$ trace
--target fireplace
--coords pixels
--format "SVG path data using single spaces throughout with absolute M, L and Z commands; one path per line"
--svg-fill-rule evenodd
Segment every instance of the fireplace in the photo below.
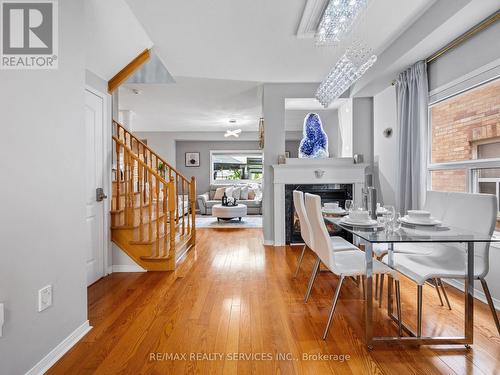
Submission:
M 341 207 L 345 207 L 345 200 L 349 199 L 353 199 L 353 184 L 285 184 L 285 221 L 286 225 L 285 229 L 286 241 L 287 244 L 304 243 L 300 234 L 300 224 L 293 203 L 293 190 L 299 190 L 305 193 L 312 193 L 320 196 L 322 203 L 329 202 L 338 202 Z M 329 232 L 331 236 L 342 236 L 351 242 L 352 238 L 346 231 L 339 231 L 334 229 L 333 225 L 326 222 Z

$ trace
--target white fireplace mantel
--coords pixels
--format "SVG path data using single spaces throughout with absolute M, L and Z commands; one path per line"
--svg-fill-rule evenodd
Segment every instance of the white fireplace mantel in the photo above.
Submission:
M 283 246 L 285 242 L 285 185 L 290 184 L 353 184 L 353 199 L 357 205 L 361 202 L 361 195 L 365 182 L 365 178 L 369 164 L 354 164 L 351 158 L 330 158 L 328 159 L 286 159 L 286 164 L 281 164 L 273 165 L 274 179 L 274 246 Z

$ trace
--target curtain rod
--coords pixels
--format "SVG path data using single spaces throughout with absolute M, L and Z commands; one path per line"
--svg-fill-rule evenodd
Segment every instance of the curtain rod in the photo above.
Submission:
M 437 59 L 443 55 L 459 46 L 472 37 L 482 31 L 486 29 L 496 22 L 500 20 L 500 10 L 498 10 L 492 14 L 485 19 L 462 34 L 446 45 L 426 58 L 426 62 L 429 63 Z M 397 80 L 393 80 L 391 84 L 395 85 L 396 81 Z

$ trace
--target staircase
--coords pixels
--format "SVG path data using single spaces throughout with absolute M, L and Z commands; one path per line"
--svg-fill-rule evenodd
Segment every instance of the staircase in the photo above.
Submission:
M 191 246 L 195 246 L 196 236 L 195 218 L 196 186 L 194 177 L 189 180 L 153 151 L 144 143 L 118 123 L 113 120 L 113 159 L 111 217 L 111 240 L 144 269 L 152 271 L 161 271 L 174 270 L 178 262 Z

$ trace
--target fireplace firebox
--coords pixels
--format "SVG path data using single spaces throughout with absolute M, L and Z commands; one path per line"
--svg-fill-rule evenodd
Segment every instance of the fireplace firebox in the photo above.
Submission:
M 341 207 L 345 208 L 345 200 L 352 199 L 353 195 L 353 186 L 350 184 L 303 184 L 299 185 L 293 184 L 287 184 L 285 187 L 285 215 L 286 229 L 285 231 L 287 244 L 295 244 L 304 243 L 300 233 L 300 225 L 298 217 L 293 204 L 293 190 L 299 190 L 305 193 L 320 195 L 322 203 L 329 202 L 338 202 Z M 339 236 L 344 237 L 347 241 L 352 241 L 352 235 L 342 230 L 336 230 L 333 225 L 326 222 L 329 232 L 331 236 Z

